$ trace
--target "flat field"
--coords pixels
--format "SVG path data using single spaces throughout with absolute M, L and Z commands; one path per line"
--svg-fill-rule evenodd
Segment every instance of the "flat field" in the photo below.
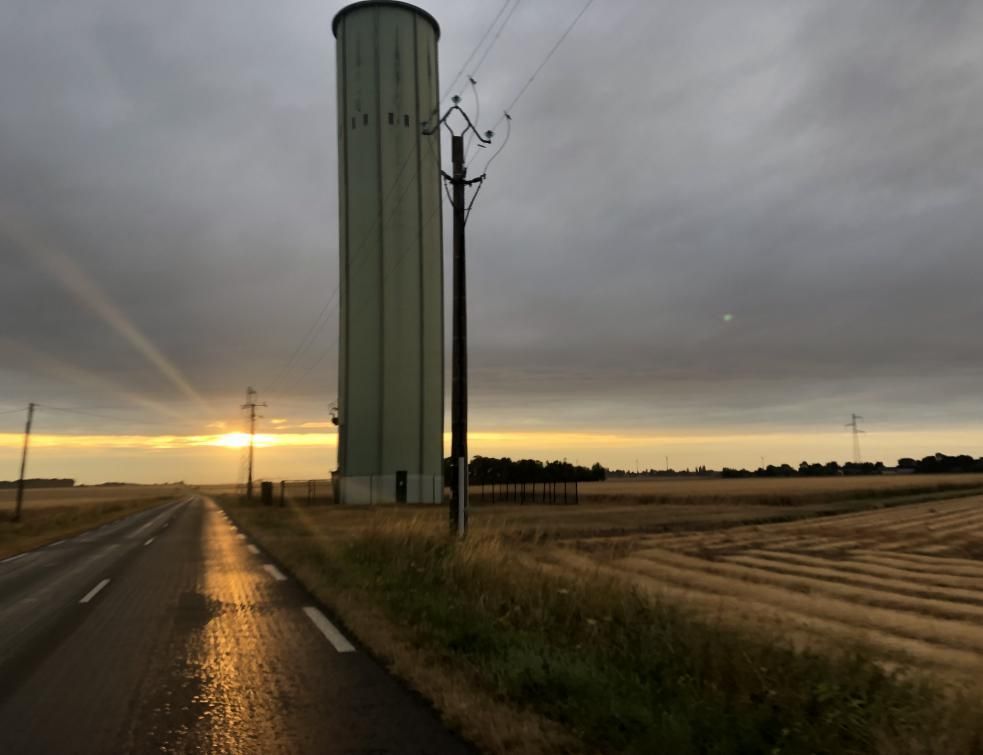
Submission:
M 983 496 L 977 495 L 812 519 L 687 533 L 626 534 L 613 537 L 584 537 L 539 551 L 535 557 L 550 568 L 592 570 L 622 579 L 652 595 L 690 606 L 723 622 L 747 625 L 777 633 L 796 645 L 808 647 L 854 643 L 874 649 L 890 662 L 977 677 L 983 673 Z
M 44 508 L 101 504 L 117 501 L 128 501 L 158 497 L 172 493 L 177 488 L 173 486 L 135 485 L 123 486 L 80 486 L 69 488 L 26 488 L 24 495 L 24 508 Z M 17 492 L 12 490 L 0 490 L 0 512 L 13 511 Z
M 777 505 L 793 505 L 808 502 L 868 498 L 897 495 L 903 492 L 947 491 L 983 487 L 983 475 L 892 475 L 789 478 L 662 478 L 581 483 L 579 487 L 581 500 L 587 502 L 605 501 L 650 503 L 709 502 L 750 502 Z
M 481 503 L 480 487 L 472 487 L 471 523 L 477 534 L 506 534 L 527 540 L 544 537 L 557 538 L 718 529 L 746 524 L 784 521 L 855 512 L 971 493 L 983 493 L 983 475 L 921 475 L 790 479 L 715 479 L 612 481 L 581 484 L 579 505 L 556 505 L 537 503 Z M 312 534 L 333 539 L 353 537 L 380 523 L 410 520 L 439 527 L 448 518 L 445 506 L 376 505 L 371 507 L 322 505 L 306 506 L 306 495 L 287 495 L 287 506 L 303 519 Z M 232 497 L 237 486 L 202 486 L 196 489 L 205 494 Z
M 126 486 L 58 488 L 29 488 L 25 491 L 21 521 L 17 522 L 10 521 L 15 507 L 16 492 L 12 490 L 0 490 L 0 559 L 65 538 L 162 502 L 173 500 L 185 490 L 182 486 Z

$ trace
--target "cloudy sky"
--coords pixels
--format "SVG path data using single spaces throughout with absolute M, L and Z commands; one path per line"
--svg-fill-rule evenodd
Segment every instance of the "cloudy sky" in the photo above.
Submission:
M 938 450 L 982 454 L 983 300 L 983 4 L 960 0 L 715 0 L 596 0 L 514 108 L 510 142 L 494 164 L 469 225 L 473 451 L 647 466 L 734 465 L 849 457 L 851 445 L 843 425 L 854 411 L 866 417 L 865 456 L 888 459 Z M 88 415 L 40 409 L 35 473 L 99 478 L 232 480 L 242 457 L 238 448 L 213 447 L 210 437 L 240 430 L 244 387 L 255 384 L 266 402 L 264 431 L 294 438 L 267 454 L 266 476 L 322 476 L 335 462 L 326 409 L 336 394 L 336 306 L 317 319 L 337 286 L 337 210 L 333 15 L 343 3 L 329 1 L 187 0 L 136 3 L 120 0 L 0 0 L 0 412 L 34 401 Z M 475 75 L 483 128 L 494 124 L 581 8 L 582 0 L 512 0 Z M 422 1 L 441 24 L 441 76 L 447 85 L 499 12 L 501 2 Z M 0 414 L 0 478 L 15 476 L 22 414 Z M 308 331 L 312 342 L 283 370 Z

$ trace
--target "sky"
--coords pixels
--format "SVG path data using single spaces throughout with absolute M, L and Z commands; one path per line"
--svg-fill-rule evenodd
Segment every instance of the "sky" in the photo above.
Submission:
M 862 414 L 864 458 L 888 460 L 939 452 L 983 454 L 979 386 L 983 377 L 983 249 L 983 149 L 983 4 L 958 0 L 746 0 L 596 0 L 512 108 L 511 130 L 468 223 L 472 453 L 593 461 L 616 467 L 718 467 L 850 458 L 849 414 Z M 256 455 L 259 477 L 326 477 L 336 458 L 327 409 L 336 396 L 337 166 L 333 16 L 344 3 L 327 1 L 187 0 L 147 4 L 118 0 L 0 0 L 0 479 L 16 477 L 26 402 L 39 402 L 29 474 L 99 480 L 229 482 L 242 473 L 242 403 L 249 384 L 267 404 L 258 428 L 269 437 Z M 584 0 L 426 1 L 418 3 L 439 20 L 442 86 L 448 86 L 503 6 L 499 21 L 468 68 L 478 87 L 452 86 L 484 128 L 492 128 L 584 5 Z

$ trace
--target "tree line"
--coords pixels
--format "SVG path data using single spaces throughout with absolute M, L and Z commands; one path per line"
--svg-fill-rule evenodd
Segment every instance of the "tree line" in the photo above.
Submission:
M 499 458 L 474 456 L 468 466 L 469 485 L 484 485 L 522 483 L 599 481 L 606 479 L 606 469 L 599 463 L 595 463 L 590 467 L 572 464 L 565 461 L 543 461 L 531 459 L 522 459 L 514 460 L 508 457 Z M 453 458 L 449 457 L 444 460 L 444 477 L 449 486 L 456 478 L 456 465 Z
M 721 476 L 727 478 L 750 477 L 812 477 L 842 475 L 874 475 L 883 474 L 888 471 L 883 462 L 848 462 L 841 465 L 835 461 L 823 463 L 811 463 L 803 460 L 796 469 L 786 463 L 779 466 L 772 465 L 754 470 L 724 468 L 721 472 Z M 909 457 L 899 459 L 893 471 L 922 474 L 983 473 L 983 458 L 976 459 L 968 455 L 949 456 L 940 452 L 919 460 Z
M 68 478 L 24 478 L 24 488 L 58 488 L 73 487 L 76 480 Z M 15 480 L 11 481 L 0 481 L 0 489 L 13 489 L 17 487 L 19 483 Z

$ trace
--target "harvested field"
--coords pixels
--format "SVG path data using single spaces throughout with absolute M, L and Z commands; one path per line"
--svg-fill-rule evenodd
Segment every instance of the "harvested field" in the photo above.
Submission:
M 551 569 L 594 569 L 629 581 L 645 591 L 688 604 L 721 620 L 777 630 L 801 647 L 857 643 L 877 649 L 884 658 L 905 665 L 946 671 L 951 678 L 983 675 L 983 495 L 790 522 L 743 526 L 710 532 L 665 533 L 583 538 L 541 552 L 537 557 Z
M 809 502 L 876 498 L 909 492 L 913 494 L 977 488 L 983 488 L 983 475 L 894 475 L 787 478 L 663 478 L 580 483 L 579 492 L 582 502 L 600 502 L 604 501 L 649 503 L 722 502 L 752 502 L 770 505 L 795 505 Z

